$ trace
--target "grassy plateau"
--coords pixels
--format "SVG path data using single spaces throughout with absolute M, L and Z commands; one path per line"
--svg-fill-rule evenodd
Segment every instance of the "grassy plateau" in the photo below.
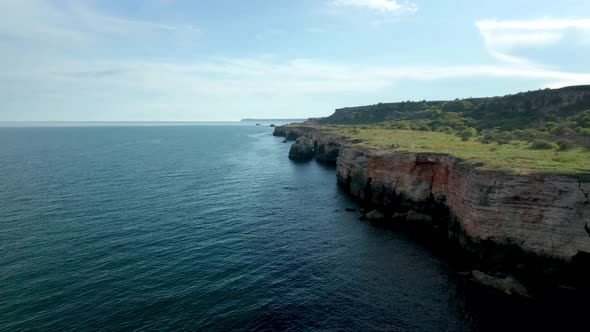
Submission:
M 584 147 L 576 146 L 561 150 L 557 147 L 546 149 L 534 149 L 531 141 L 519 140 L 512 140 L 506 144 L 500 144 L 496 142 L 487 143 L 481 142 L 476 136 L 466 140 L 453 134 L 429 131 L 386 129 L 383 125 L 376 124 L 372 125 L 339 125 L 313 126 L 316 130 L 344 137 L 345 139 L 360 140 L 352 146 L 387 152 L 421 152 L 442 153 L 452 155 L 477 168 L 500 171 L 513 174 L 551 174 L 573 176 L 586 182 L 590 180 L 590 150 Z

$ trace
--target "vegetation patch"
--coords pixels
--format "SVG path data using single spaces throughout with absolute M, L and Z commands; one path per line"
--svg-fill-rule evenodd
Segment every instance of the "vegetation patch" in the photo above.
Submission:
M 590 177 L 590 85 L 524 92 L 500 97 L 458 99 L 450 101 L 410 101 L 394 103 L 382 103 L 366 106 L 339 109 L 332 115 L 320 120 L 320 130 L 326 130 L 350 139 L 359 146 L 371 149 L 393 149 L 397 151 L 446 153 L 457 157 L 464 161 L 485 169 L 498 170 L 519 174 L 544 173 L 570 175 L 586 179 Z
M 531 143 L 531 147 L 532 149 L 541 150 L 551 150 L 556 148 L 558 146 L 557 145 L 546 140 L 542 139 L 536 139 Z
M 571 176 L 581 179 L 590 180 L 590 150 L 586 148 L 575 144 L 564 150 L 560 150 L 557 144 L 546 139 L 536 139 L 531 142 L 526 140 L 514 139 L 508 144 L 501 144 L 497 142 L 483 143 L 483 132 L 465 141 L 456 135 L 437 131 L 403 130 L 390 129 L 386 123 L 358 126 L 352 125 L 320 126 L 315 128 L 330 134 L 337 135 L 354 142 L 353 146 L 376 150 L 419 153 L 424 152 L 450 154 L 473 166 L 483 169 L 500 171 L 515 174 L 555 174 Z M 295 125 L 303 127 L 306 125 Z

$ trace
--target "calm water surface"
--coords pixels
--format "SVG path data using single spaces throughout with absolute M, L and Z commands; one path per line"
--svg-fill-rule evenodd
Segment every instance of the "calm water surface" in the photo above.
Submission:
M 449 263 L 434 250 L 408 239 L 406 235 L 358 221 L 358 215 L 342 209 L 356 205 L 337 187 L 333 169 L 313 163 L 297 164 L 287 160 L 289 145 L 271 136 L 272 128 L 251 126 L 172 126 L 164 127 L 16 128 L 0 128 L 0 331 L 27 330 L 391 330 L 454 331 L 480 329 L 492 321 L 450 273 Z

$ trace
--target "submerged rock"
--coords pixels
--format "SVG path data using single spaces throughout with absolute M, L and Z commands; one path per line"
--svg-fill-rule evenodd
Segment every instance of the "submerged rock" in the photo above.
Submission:
M 410 211 L 406 216 L 406 220 L 410 222 L 424 223 L 428 223 L 432 222 L 432 218 L 430 215 L 413 211 Z
M 270 124 L 270 127 L 276 127 L 276 125 L 274 124 Z
M 293 160 L 298 160 L 302 161 L 311 160 L 314 156 L 315 152 L 314 141 L 306 137 L 302 136 L 302 137 L 297 138 L 295 142 L 291 147 L 289 154 L 289 158 Z
M 516 295 L 524 297 L 532 297 L 528 291 L 525 286 L 512 276 L 506 275 L 493 275 L 476 270 L 473 270 L 472 273 L 473 281 L 474 281 L 483 286 L 490 287 L 509 295 Z
M 385 219 L 385 215 L 383 213 L 376 210 L 373 210 L 364 215 L 364 219 L 370 221 L 382 221 Z
M 286 143 L 289 141 L 286 139 L 282 139 L 284 140 L 280 143 Z
M 458 271 L 460 272 L 456 272 L 456 275 L 464 279 L 472 278 L 472 272 L 470 271 Z
M 405 222 L 407 219 L 408 213 L 407 213 L 395 212 L 392 217 L 392 221 L 397 222 Z
M 355 212 L 356 210 L 356 208 L 345 208 L 345 211 L 350 212 Z

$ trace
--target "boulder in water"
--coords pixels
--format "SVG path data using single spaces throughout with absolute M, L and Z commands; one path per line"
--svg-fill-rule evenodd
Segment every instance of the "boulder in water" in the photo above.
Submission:
M 411 222 L 422 223 L 426 223 L 424 224 L 430 223 L 432 222 L 432 218 L 430 215 L 413 211 L 410 211 L 406 216 L 407 221 Z
M 382 221 L 385 219 L 385 215 L 381 212 L 377 210 L 373 210 L 364 215 L 364 219 L 370 221 Z
M 477 270 L 473 270 L 472 273 L 473 281 L 474 281 L 481 285 L 495 289 L 509 295 L 516 295 L 524 297 L 531 297 L 528 291 L 525 286 L 512 276 L 500 275 L 494 275 L 482 272 Z

